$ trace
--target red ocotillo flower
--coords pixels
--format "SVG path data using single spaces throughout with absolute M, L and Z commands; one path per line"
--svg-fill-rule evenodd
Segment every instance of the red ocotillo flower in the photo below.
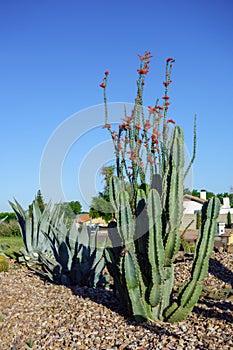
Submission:
M 164 110 L 164 108 L 160 106 L 156 106 L 155 108 L 159 110 Z
M 173 119 L 169 119 L 168 118 L 167 123 L 170 123 L 175 124 L 175 121 Z
M 148 106 L 148 111 L 151 113 L 155 113 L 156 112 L 156 108 L 152 108 L 151 106 Z
M 172 62 L 174 62 L 174 59 L 172 58 L 167 58 L 166 61 L 167 63 Z
M 138 69 L 137 72 L 141 75 L 146 75 L 147 74 L 149 70 L 147 69 Z

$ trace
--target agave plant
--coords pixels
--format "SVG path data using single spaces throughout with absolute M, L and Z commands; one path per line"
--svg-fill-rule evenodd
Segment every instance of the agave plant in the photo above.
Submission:
M 106 282 L 103 273 L 105 262 L 103 255 L 103 248 L 97 247 L 97 242 L 98 228 L 92 236 L 88 227 L 84 225 L 78 228 L 74 222 L 69 228 L 61 213 L 61 209 L 59 205 L 52 210 L 50 204 L 46 206 L 42 213 L 36 199 L 32 206 L 32 218 L 22 207 L 18 202 L 10 203 L 17 217 L 25 247 L 21 251 L 23 256 L 19 257 L 19 262 L 26 262 L 27 266 L 56 283 L 67 285 L 81 285 L 96 286 Z
M 25 262 L 31 267 L 36 264 L 40 264 L 39 257 L 39 253 L 49 256 L 52 252 L 51 247 L 47 238 L 44 234 L 45 231 L 49 237 L 51 231 L 51 225 L 57 225 L 61 219 L 59 212 L 60 211 L 59 207 L 55 207 L 52 211 L 50 203 L 46 207 L 42 213 L 36 199 L 33 203 L 32 217 L 30 217 L 29 212 L 24 210 L 20 204 L 15 200 L 15 203 L 9 202 L 16 215 L 20 228 L 21 233 L 25 247 L 21 251 L 22 255 L 19 259 L 19 262 Z
M 51 280 L 66 285 L 83 285 L 95 287 L 105 283 L 105 279 L 103 272 L 105 265 L 103 254 L 104 247 L 98 247 L 97 245 L 98 227 L 95 231 L 93 236 L 91 237 L 90 229 L 85 224 L 78 228 L 74 222 L 69 229 L 64 222 L 57 226 L 51 226 L 52 230 L 52 234 L 43 233 L 50 243 L 51 249 L 53 253 L 53 259 L 47 257 L 42 254 L 39 254 L 41 261 L 42 261 L 46 276 Z

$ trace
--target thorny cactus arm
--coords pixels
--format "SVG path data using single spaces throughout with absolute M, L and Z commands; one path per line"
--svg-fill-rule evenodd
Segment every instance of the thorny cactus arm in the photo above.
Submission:
M 202 213 L 203 217 L 202 224 L 200 229 L 196 246 L 193 264 L 191 274 L 191 278 L 180 291 L 179 294 L 178 301 L 172 304 L 170 308 L 165 312 L 167 322 L 175 322 L 184 320 L 192 310 L 199 298 L 200 294 L 202 290 L 202 283 L 207 274 L 209 261 L 211 255 L 213 250 L 214 239 L 216 232 L 216 221 L 218 217 L 220 206 L 220 202 L 218 198 L 214 197 L 209 201 L 208 205 L 204 206 Z

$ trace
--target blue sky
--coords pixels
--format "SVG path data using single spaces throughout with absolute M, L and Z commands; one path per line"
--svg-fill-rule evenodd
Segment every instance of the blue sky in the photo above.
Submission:
M 232 114 L 233 48 L 232 44 L 233 28 L 232 16 L 233 5 L 231 0 L 190 0 L 162 1 L 150 0 L 146 2 L 135 0 L 89 1 L 67 0 L 10 0 L 0 2 L 0 36 L 1 58 L 0 72 L 1 162 L 0 211 L 10 211 L 9 201 L 15 197 L 25 208 L 31 202 L 40 186 L 41 160 L 47 145 L 55 131 L 62 127 L 67 119 L 73 115 L 103 102 L 102 90 L 98 86 L 105 70 L 109 70 L 108 102 L 133 102 L 135 97 L 138 60 L 137 54 L 150 50 L 154 55 L 146 84 L 145 97 L 145 105 L 150 105 L 163 94 L 162 83 L 166 57 L 174 57 L 176 61 L 172 76 L 170 117 L 183 127 L 185 134 L 185 142 L 189 150 L 192 151 L 193 115 L 197 113 L 197 156 L 193 169 L 193 187 L 199 189 L 204 188 L 215 193 L 228 191 L 233 184 L 233 170 L 232 151 L 233 147 L 232 126 Z M 66 200 L 78 200 L 83 204 L 77 180 L 77 169 L 91 148 L 105 140 L 103 135 L 106 131 L 99 128 L 98 132 L 88 131 L 80 144 L 76 143 L 70 148 L 65 160 L 62 179 Z M 85 127 L 85 117 L 82 113 L 78 115 L 81 125 Z M 87 173 L 85 186 L 89 187 L 89 174 Z

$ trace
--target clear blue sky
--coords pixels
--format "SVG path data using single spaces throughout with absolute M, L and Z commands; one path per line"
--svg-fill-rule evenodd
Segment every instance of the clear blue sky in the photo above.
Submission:
M 229 0 L 169 0 L 165 1 L 151 0 L 145 2 L 136 0 L 100 0 L 96 1 L 60 0 L 9 0 L 0 2 L 0 45 L 1 49 L 0 70 L 0 105 L 1 127 L 0 147 L 1 151 L 0 194 L 0 211 L 10 211 L 8 201 L 15 197 L 25 208 L 31 202 L 40 186 L 40 173 L 41 159 L 46 145 L 54 132 L 67 118 L 83 109 L 102 103 L 102 90 L 98 86 L 105 70 L 110 70 L 108 95 L 110 102 L 133 102 L 135 95 L 136 70 L 138 66 L 138 53 L 144 53 L 146 49 L 154 53 L 145 93 L 145 105 L 151 105 L 162 93 L 162 83 L 165 58 L 174 57 L 176 61 L 174 67 L 170 94 L 172 103 L 169 116 L 184 128 L 186 145 L 191 152 L 192 141 L 193 115 L 197 114 L 197 129 L 198 135 L 197 156 L 193 170 L 193 187 L 197 189 L 204 188 L 215 193 L 228 191 L 233 184 L 233 114 L 232 110 L 233 54 L 232 38 L 233 34 L 233 2 Z M 86 144 L 86 150 L 102 140 L 100 136 L 93 134 L 90 141 L 87 137 L 81 149 L 73 147 L 65 162 L 64 184 L 67 200 L 80 200 L 80 190 L 75 182 L 78 164 L 85 155 L 82 148 Z M 75 159 L 73 167 L 70 159 Z M 79 123 L 86 124 L 83 118 Z

